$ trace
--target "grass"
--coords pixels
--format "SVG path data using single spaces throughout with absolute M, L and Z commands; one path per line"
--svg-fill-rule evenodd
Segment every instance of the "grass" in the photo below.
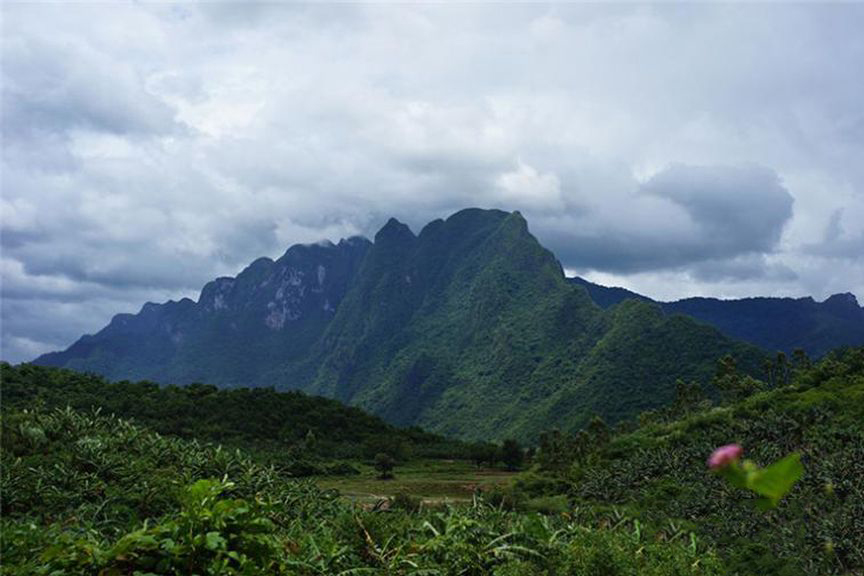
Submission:
M 447 460 L 422 460 L 395 467 L 395 478 L 387 480 L 377 479 L 377 472 L 369 465 L 359 465 L 361 475 L 342 477 L 317 477 L 316 482 L 323 489 L 337 489 L 345 499 L 362 504 L 373 504 L 382 499 L 390 498 L 400 493 L 405 493 L 420 499 L 426 504 L 457 503 L 470 501 L 476 489 L 486 490 L 496 485 L 506 484 L 511 481 L 517 473 L 494 468 L 479 468 L 470 462 Z

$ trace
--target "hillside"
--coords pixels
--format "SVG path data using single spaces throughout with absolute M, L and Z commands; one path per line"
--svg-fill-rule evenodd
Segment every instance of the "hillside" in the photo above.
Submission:
M 645 416 L 638 430 L 610 435 L 598 434 L 569 438 L 546 435 L 537 459 L 547 474 L 566 484 L 568 498 L 576 505 L 607 510 L 610 505 L 618 506 L 624 515 L 649 523 L 670 522 L 691 528 L 717 546 L 731 573 L 800 575 L 829 574 L 860 574 L 864 567 L 864 525 L 860 522 L 864 515 L 864 347 L 831 354 L 813 367 L 797 366 L 790 385 L 716 407 L 685 400 L 663 412 Z M 707 472 L 705 460 L 715 447 L 734 442 L 743 446 L 745 456 L 764 466 L 795 450 L 801 454 L 805 469 L 804 479 L 776 510 L 763 513 L 755 508 L 752 494 L 729 487 L 723 480 Z
M 177 385 L 200 381 L 225 387 L 270 386 L 328 396 L 356 405 L 399 425 L 418 425 L 436 432 L 472 439 L 533 438 L 544 425 L 576 430 L 596 413 L 613 422 L 669 402 L 677 378 L 707 380 L 713 373 L 717 357 L 733 352 L 744 369 L 758 373 L 762 357 L 757 349 L 730 340 L 711 328 L 680 317 L 667 318 L 650 302 L 606 312 L 593 303 L 584 289 L 569 285 L 556 258 L 536 241 L 519 212 L 469 209 L 426 225 L 418 235 L 392 218 L 376 235 L 374 244 L 358 238 L 334 244 L 292 247 L 279 261 L 258 260 L 235 278 L 220 279 L 205 286 L 198 301 L 146 305 L 138 315 L 120 315 L 95 336 L 85 336 L 64 352 L 41 356 L 35 363 L 97 372 L 113 379 L 145 379 Z
M 712 298 L 689 298 L 676 301 L 656 303 L 668 314 L 683 314 L 715 327 L 729 337 L 748 342 L 769 351 L 782 351 L 790 355 L 797 349 L 803 349 L 809 356 L 818 357 L 838 347 L 864 345 L 864 307 L 859 306 L 854 294 L 834 294 L 821 303 L 809 298 L 749 298 L 733 300 L 723 300 Z M 603 286 L 576 277 L 567 279 L 573 284 L 584 287 L 589 293 L 593 301 L 605 309 L 629 299 L 652 302 L 650 298 L 622 288 Z
M 12 366 L 0 362 L 4 411 L 31 409 L 62 409 L 67 407 L 86 412 L 96 410 L 134 421 L 162 434 L 223 444 L 229 448 L 239 448 L 298 476 L 333 471 L 332 461 L 371 459 L 379 452 L 385 452 L 400 460 L 411 458 L 468 458 L 468 446 L 416 429 L 399 429 L 355 407 L 347 407 L 335 400 L 307 395 L 299 391 L 279 392 L 269 388 L 220 390 L 213 386 L 198 384 L 185 387 L 160 387 L 151 381 L 110 383 L 102 377 L 67 370 L 29 365 Z

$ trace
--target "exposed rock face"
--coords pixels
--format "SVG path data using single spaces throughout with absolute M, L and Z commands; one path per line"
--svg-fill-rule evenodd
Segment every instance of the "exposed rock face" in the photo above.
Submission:
M 37 359 L 35 363 L 96 371 L 112 378 L 142 378 L 181 383 L 197 380 L 233 386 L 258 384 L 266 364 L 252 365 L 249 360 L 269 356 L 290 362 L 302 356 L 324 331 L 334 314 L 371 243 L 363 238 L 356 237 L 339 242 L 292 246 L 280 259 L 259 258 L 235 277 L 218 278 L 204 286 L 197 302 L 187 299 L 162 304 L 146 303 L 138 314 L 118 314 L 106 328 L 94 335 L 85 336 L 65 351 L 47 354 Z M 241 350 L 252 356 L 241 356 Z

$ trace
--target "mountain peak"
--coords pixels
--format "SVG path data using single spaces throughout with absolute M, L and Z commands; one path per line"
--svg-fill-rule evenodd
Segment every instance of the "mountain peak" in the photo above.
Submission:
M 480 226 L 486 224 L 503 222 L 511 213 L 496 209 L 470 208 L 466 208 L 453 214 L 446 219 L 446 223 L 450 225 L 467 226 Z
M 841 313 L 845 312 L 860 313 L 861 308 L 854 294 L 846 292 L 847 293 L 841 293 L 833 294 L 823 302 L 823 305 L 831 311 Z
M 338 246 L 341 247 L 362 246 L 370 244 L 370 241 L 366 237 L 358 235 L 354 235 L 347 238 L 340 239 Z
M 401 222 L 395 218 L 391 217 L 375 236 L 375 243 L 377 244 L 382 242 L 386 243 L 403 241 L 408 242 L 412 241 L 416 238 L 414 234 L 407 225 Z

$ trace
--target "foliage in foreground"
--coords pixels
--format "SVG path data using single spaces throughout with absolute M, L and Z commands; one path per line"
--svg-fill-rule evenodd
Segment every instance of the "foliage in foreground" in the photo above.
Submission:
M 734 574 L 828 575 L 864 573 L 864 356 L 864 347 L 830 355 L 815 366 L 800 366 L 789 385 L 715 408 L 681 405 L 677 417 L 656 417 L 634 431 L 605 437 L 598 432 L 574 438 L 548 434 L 538 457 L 545 478 L 538 491 L 545 493 L 563 492 L 580 505 L 601 508 L 619 506 L 646 522 L 680 521 L 715 545 Z M 755 495 L 742 491 L 706 470 L 705 460 L 715 447 L 732 442 L 744 446 L 752 467 L 779 461 L 797 477 L 796 458 L 779 460 L 796 452 L 807 472 L 781 502 L 781 491 L 765 490 Z M 757 510 L 761 496 L 767 496 L 778 508 L 763 512 Z
M 321 492 L 310 482 L 288 479 L 271 467 L 262 467 L 241 454 L 179 439 L 163 437 L 117 418 L 61 411 L 5 413 L 3 417 L 2 526 L 3 573 L 13 574 L 386 574 L 488 574 L 509 575 L 550 574 L 622 574 L 671 575 L 722 573 L 713 555 L 688 532 L 663 540 L 628 518 L 587 527 L 588 519 L 577 510 L 553 516 L 513 512 L 478 501 L 472 506 L 410 512 L 402 510 L 374 511 L 353 507 L 331 492 Z

